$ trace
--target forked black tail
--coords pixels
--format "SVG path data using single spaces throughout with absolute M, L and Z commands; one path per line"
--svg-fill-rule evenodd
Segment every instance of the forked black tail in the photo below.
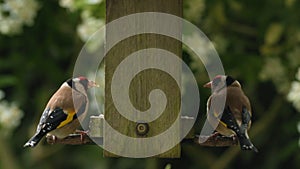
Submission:
M 237 135 L 241 149 L 244 150 L 252 150 L 257 153 L 258 151 L 259 150 L 255 147 L 247 136 L 246 133 L 239 133 L 241 134 Z
M 46 133 L 47 132 L 43 132 L 41 131 L 37 133 L 33 136 L 33 137 L 26 142 L 23 147 L 35 147 L 40 141 Z
M 235 132 L 237 136 L 242 150 L 254 150 L 252 151 L 258 152 L 257 148 L 253 145 L 249 138 L 247 133 L 248 125 L 250 122 L 251 118 L 250 114 L 247 110 L 246 107 L 243 107 L 242 114 L 242 122 L 241 126 L 238 125 L 234 116 L 231 111 L 229 107 L 224 108 L 224 112 L 221 119 L 227 126 L 227 127 Z

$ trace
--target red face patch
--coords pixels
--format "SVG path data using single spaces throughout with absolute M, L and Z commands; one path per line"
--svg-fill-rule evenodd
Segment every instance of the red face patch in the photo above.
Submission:
M 222 75 L 217 75 L 214 79 L 214 80 L 222 77 Z
M 77 78 L 81 80 L 79 81 L 86 80 L 87 80 L 87 78 L 83 76 L 81 76 Z

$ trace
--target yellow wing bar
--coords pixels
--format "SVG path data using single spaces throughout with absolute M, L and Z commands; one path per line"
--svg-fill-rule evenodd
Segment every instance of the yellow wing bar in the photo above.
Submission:
M 64 126 L 72 121 L 75 114 L 76 114 L 75 111 L 71 111 L 73 112 L 67 112 L 66 114 L 68 115 L 66 119 L 67 120 L 62 121 L 57 128 L 60 128 Z

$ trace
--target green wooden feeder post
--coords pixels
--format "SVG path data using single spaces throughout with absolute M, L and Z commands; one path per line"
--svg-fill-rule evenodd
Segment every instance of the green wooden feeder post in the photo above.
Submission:
M 166 108 L 162 115 L 154 121 L 146 124 L 139 124 L 136 122 L 131 121 L 122 116 L 117 110 L 114 104 L 111 93 L 111 85 L 113 74 L 118 66 L 126 57 L 132 53 L 142 49 L 153 48 L 163 49 L 171 52 L 181 58 L 182 48 L 181 42 L 166 36 L 155 34 L 141 34 L 125 39 L 114 46 L 107 54 L 105 58 L 105 112 L 104 116 L 106 121 L 116 130 L 125 135 L 132 137 L 141 138 L 152 137 L 161 133 L 170 127 L 178 115 L 180 107 L 180 90 L 173 78 L 159 70 L 146 70 L 136 76 L 132 81 L 130 88 L 129 95 L 132 103 L 138 110 L 145 111 L 150 107 L 148 97 L 151 90 L 158 88 L 165 92 L 168 100 L 168 103 Z M 121 17 L 136 13 L 145 12 L 159 12 L 166 13 L 182 17 L 182 8 L 183 10 L 182 0 L 106 0 L 106 24 Z M 180 158 L 180 143 L 168 151 L 156 156 L 156 157 L 167 158 Z M 104 126 L 104 146 L 110 142 L 110 133 L 106 132 L 106 128 Z M 104 151 L 104 157 L 115 157 L 117 156 L 107 151 Z M 115 36 L 110 34 L 110 30 L 106 30 L 106 41 Z M 181 72 L 181 65 L 171 65 L 178 69 L 178 75 L 180 78 Z M 125 143 L 121 140 L 116 144 L 121 150 Z M 180 138 L 180 130 L 178 125 L 178 132 L 172 133 Z M 149 148 L 158 148 L 159 144 L 154 143 Z M 173 29 L 181 29 L 181 25 L 179 23 L 178 28 L 170 28 Z M 126 29 L 129 25 L 125 25 L 121 29 Z

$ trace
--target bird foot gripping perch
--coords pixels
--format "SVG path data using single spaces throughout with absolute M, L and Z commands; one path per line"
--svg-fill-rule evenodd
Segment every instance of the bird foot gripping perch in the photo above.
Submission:
M 53 135 L 47 134 L 46 137 L 48 143 L 51 144 L 55 144 L 56 143 L 57 137 Z
M 56 137 L 52 135 L 47 135 L 46 138 L 48 143 L 54 145 L 52 144 L 56 144 L 73 145 L 90 145 L 95 143 L 92 141 L 88 135 L 74 134 L 70 134 L 70 135 L 62 139 Z
M 75 133 L 80 135 L 80 139 L 83 143 L 84 141 L 85 136 L 87 136 L 89 132 L 89 130 L 83 131 L 85 130 L 76 130 Z
M 63 144 L 68 145 L 66 144 L 75 145 L 90 145 L 95 144 L 94 141 L 92 141 L 96 139 L 98 140 L 98 143 L 102 141 L 100 140 L 103 139 L 103 123 L 104 117 L 102 114 L 98 116 L 91 116 L 90 119 L 89 129 L 86 131 L 77 130 L 76 129 L 75 134 L 71 134 L 67 137 L 62 139 L 57 138 L 48 136 L 46 137 L 49 144 Z M 92 139 L 90 138 L 93 138 L 93 140 Z

